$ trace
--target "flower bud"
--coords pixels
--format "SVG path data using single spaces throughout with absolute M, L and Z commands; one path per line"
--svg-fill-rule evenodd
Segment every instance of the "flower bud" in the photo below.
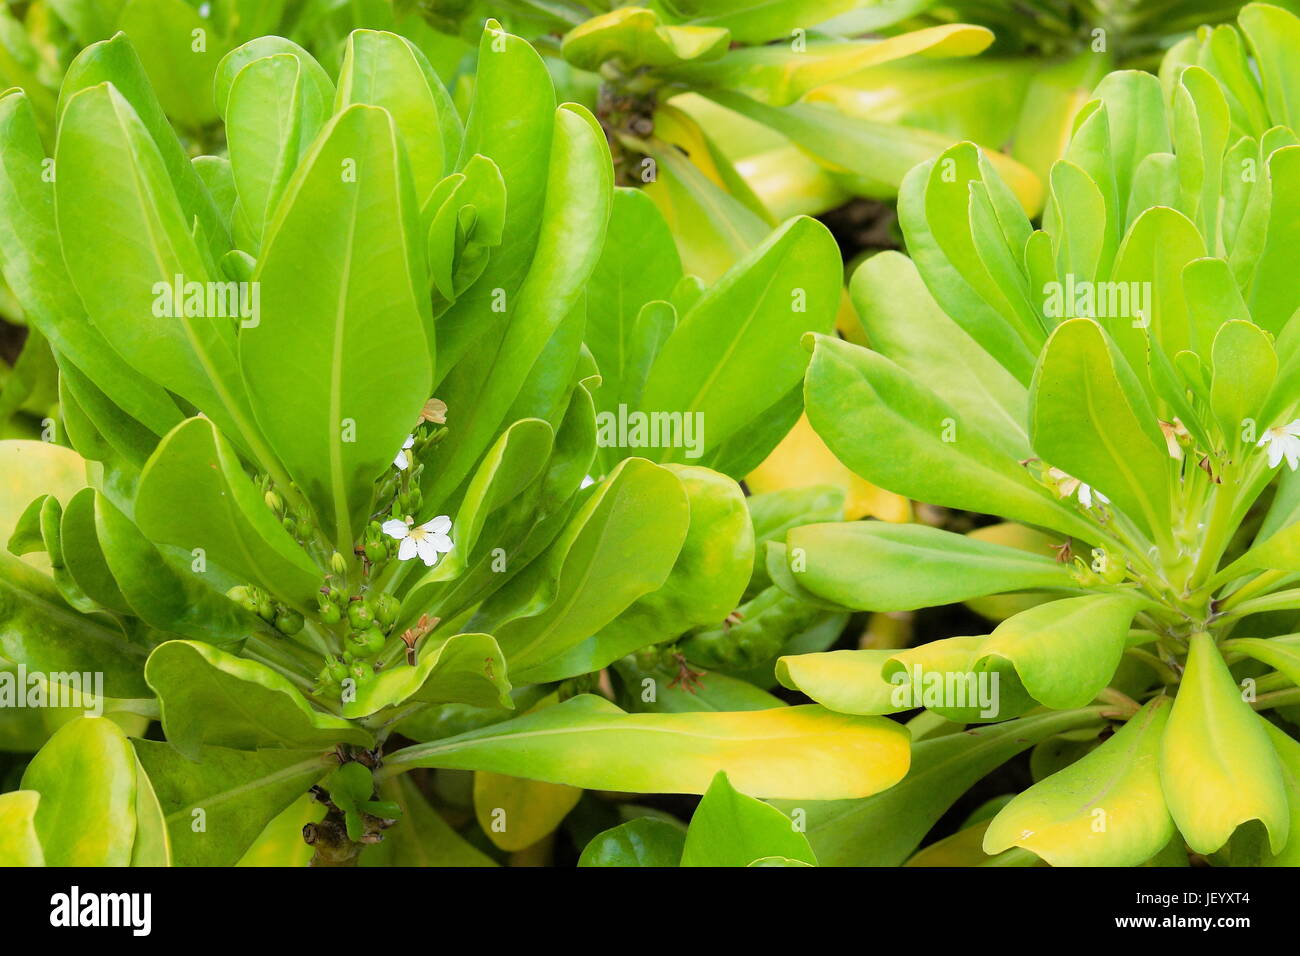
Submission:
M 365 601 L 353 601 L 348 608 L 348 621 L 355 630 L 363 630 L 370 626 L 374 623 L 374 612 Z
M 330 559 L 330 563 L 331 571 L 336 575 L 341 576 L 345 576 L 348 570 L 346 560 L 340 552 L 334 551 Z

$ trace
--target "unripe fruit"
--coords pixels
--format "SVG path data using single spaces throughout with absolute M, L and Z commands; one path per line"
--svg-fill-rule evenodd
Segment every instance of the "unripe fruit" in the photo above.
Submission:
M 365 601 L 353 601 L 348 608 L 348 620 L 354 629 L 363 630 L 374 623 L 374 612 Z

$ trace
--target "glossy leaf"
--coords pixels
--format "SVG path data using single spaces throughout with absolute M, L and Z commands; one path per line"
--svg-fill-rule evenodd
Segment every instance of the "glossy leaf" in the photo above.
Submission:
M 162 723 L 170 744 L 188 757 L 196 757 L 202 745 L 247 749 L 269 748 L 326 750 L 340 743 L 370 744 L 372 738 L 365 730 L 342 719 L 314 709 L 290 681 L 261 663 L 236 657 L 200 642 L 168 641 L 151 654 L 145 670 L 146 679 L 158 695 Z
M 1203 854 L 1220 849 L 1241 824 L 1257 819 L 1267 828 L 1273 852 L 1279 852 L 1287 843 L 1290 817 L 1281 766 L 1261 719 L 1244 701 L 1241 693 L 1208 633 L 1193 635 L 1187 666 L 1164 734 L 1160 758 L 1161 783 L 1171 815 L 1192 849 Z
M 731 785 L 725 772 L 720 771 L 715 777 L 696 809 L 687 832 L 680 865 L 691 867 L 722 867 L 748 866 L 756 860 L 774 856 L 797 860 L 812 865 L 817 862 L 807 839 L 784 812 L 737 791 Z
M 386 764 L 390 771 L 414 765 L 504 772 L 583 788 L 640 792 L 703 792 L 720 769 L 744 791 L 763 798 L 804 794 L 816 800 L 873 792 L 891 786 L 907 771 L 907 732 L 899 725 L 884 719 L 838 716 L 816 706 L 732 713 L 627 714 L 600 698 L 585 695 L 529 715 L 444 740 L 413 746 L 389 755 Z
M 1013 846 L 1024 847 L 1055 866 L 1137 866 L 1156 855 L 1174 835 L 1174 826 L 1165 805 L 1160 783 L 1159 758 L 1162 735 L 1169 717 L 1171 699 L 1162 696 L 1153 700 L 1097 749 L 1015 797 L 995 818 L 984 836 L 984 852 L 995 855 Z

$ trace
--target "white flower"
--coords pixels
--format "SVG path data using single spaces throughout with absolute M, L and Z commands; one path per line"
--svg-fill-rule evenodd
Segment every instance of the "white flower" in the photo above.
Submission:
M 1273 427 L 1267 430 L 1257 444 L 1258 448 L 1267 446 L 1269 468 L 1276 468 L 1285 457 L 1290 470 L 1295 471 L 1300 464 L 1300 418 L 1287 424 Z
M 1067 498 L 1074 495 L 1085 508 L 1092 508 L 1094 498 L 1100 503 L 1108 504 L 1110 500 L 1105 495 L 1058 468 L 1052 467 L 1048 472 L 1050 479 L 1055 482 L 1059 496 Z
M 410 517 L 405 520 L 391 519 L 383 523 L 382 531 L 392 538 L 400 541 L 398 560 L 406 561 L 418 555 L 428 567 L 436 565 L 440 553 L 446 553 L 452 551 L 453 543 L 447 533 L 451 530 L 452 522 L 448 515 L 438 516 L 419 526 L 413 526 Z
M 400 470 L 405 470 L 410 466 L 410 462 L 407 451 L 413 447 L 414 441 L 414 434 L 408 436 L 403 445 L 401 450 L 397 453 L 393 463 Z

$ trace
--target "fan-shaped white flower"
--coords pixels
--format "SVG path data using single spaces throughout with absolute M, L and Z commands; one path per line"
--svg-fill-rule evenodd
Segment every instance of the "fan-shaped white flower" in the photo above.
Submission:
M 400 542 L 397 559 L 405 561 L 417 556 L 429 567 L 435 566 L 440 554 L 452 551 L 453 543 L 448 534 L 452 526 L 450 516 L 440 515 L 418 526 L 413 526 L 410 516 L 405 520 L 391 519 L 383 523 L 382 531 L 390 537 Z
M 1300 418 L 1287 424 L 1273 427 L 1267 430 L 1256 446 L 1267 448 L 1269 468 L 1276 468 L 1285 457 L 1290 470 L 1295 471 L 1300 464 Z

